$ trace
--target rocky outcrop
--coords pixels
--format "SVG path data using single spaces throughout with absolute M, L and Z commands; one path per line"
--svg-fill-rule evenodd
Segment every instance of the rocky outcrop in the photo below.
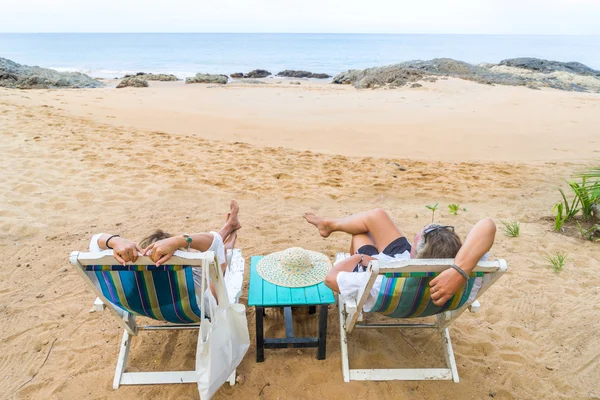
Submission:
M 139 72 L 134 75 L 126 75 L 122 78 L 127 78 L 134 77 L 148 81 L 177 81 L 179 80 L 175 75 L 171 74 L 157 74 L 149 73 Z
M 244 78 L 244 73 L 238 72 L 234 73 L 233 72 L 230 76 L 231 78 L 238 79 Z
M 272 75 L 269 71 L 260 69 L 255 69 L 257 70 L 253 70 L 244 75 L 244 78 L 264 78 L 268 76 Z
M 543 73 L 550 73 L 562 71 L 579 75 L 600 77 L 600 71 L 591 68 L 583 64 L 576 62 L 563 62 L 553 61 L 535 58 L 516 58 L 503 60 L 497 65 L 520 68 Z
M 345 73 L 338 74 L 332 81 L 335 84 L 351 84 L 360 89 L 369 88 L 374 88 L 387 86 L 396 87 L 400 87 L 420 80 L 426 75 L 419 71 L 402 67 L 390 66 L 388 67 L 371 68 L 364 70 L 351 70 Z
M 132 87 L 147 87 L 149 86 L 147 81 L 136 76 L 132 76 L 134 77 L 129 77 L 122 79 L 120 83 L 118 84 L 117 88 Z
M 339 74 L 332 79 L 334 84 L 351 84 L 358 88 L 374 88 L 386 86 L 397 87 L 412 84 L 418 81 L 430 81 L 440 77 L 451 77 L 474 81 L 485 84 L 494 84 L 518 86 L 524 86 L 534 89 L 546 87 L 569 91 L 600 92 L 600 76 L 598 72 L 582 64 L 576 63 L 563 63 L 551 61 L 534 59 L 523 59 L 505 60 L 499 64 L 488 64 L 474 65 L 464 62 L 446 58 L 425 61 L 417 60 L 381 67 L 370 68 L 363 70 L 352 70 Z M 528 61 L 513 61 L 515 60 L 530 60 Z M 535 70 L 534 67 L 542 70 Z
M 302 78 L 307 78 L 324 79 L 331 78 L 331 76 L 327 74 L 321 73 L 312 73 L 308 71 L 298 70 L 285 70 L 278 73 L 277 76 L 283 77 Z
M 4 58 L 0 58 L 0 87 L 16 88 L 21 89 L 38 89 L 61 88 L 95 88 L 104 86 L 102 83 L 84 74 L 76 72 L 60 72 L 50 69 L 42 68 L 35 66 L 28 66 L 19 64 Z
M 226 84 L 229 78 L 225 75 L 213 74 L 205 74 L 199 73 L 194 77 L 190 77 L 186 78 L 186 84 L 200 83 L 221 84 Z

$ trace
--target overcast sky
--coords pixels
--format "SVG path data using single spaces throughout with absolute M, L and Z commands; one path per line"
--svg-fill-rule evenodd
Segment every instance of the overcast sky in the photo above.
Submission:
M 468 33 L 491 34 L 577 34 L 600 35 L 600 0 L 348 0 L 173 0 L 167 1 L 141 0 L 0 0 L 0 32 L 298 32 L 321 33 Z

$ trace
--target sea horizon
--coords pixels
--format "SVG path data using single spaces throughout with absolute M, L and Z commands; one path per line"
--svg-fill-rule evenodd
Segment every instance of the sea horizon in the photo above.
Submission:
M 475 64 L 484 63 L 497 63 L 506 58 L 533 57 L 565 62 L 579 62 L 596 69 L 600 69 L 600 35 L 572 35 L 454 34 L 336 33 L 175 33 L 116 33 L 65 33 L 42 32 L 38 33 L 0 33 L 0 56 L 22 64 L 35 65 L 60 71 L 75 71 L 101 78 L 115 78 L 136 72 L 170 73 L 182 78 L 194 75 L 198 72 L 228 74 L 265 68 L 274 74 L 285 69 L 305 70 L 333 75 L 351 69 L 360 69 L 420 59 L 450 58 Z

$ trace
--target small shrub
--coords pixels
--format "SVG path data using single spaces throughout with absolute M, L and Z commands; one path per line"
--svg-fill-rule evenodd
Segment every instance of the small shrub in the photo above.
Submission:
M 596 232 L 600 232 L 600 225 L 593 225 L 591 228 L 587 229 L 583 228 L 581 224 L 577 220 L 577 224 L 581 237 L 586 240 L 594 241 L 594 237 L 596 233 Z M 599 237 L 596 241 L 600 241 Z
M 430 210 L 432 211 L 432 224 L 434 220 L 435 211 L 437 210 L 439 203 L 436 203 L 436 204 L 432 206 L 433 205 L 426 205 L 425 207 Z
M 594 187 L 596 185 L 587 185 L 585 176 L 580 183 L 573 181 L 569 182 L 569 185 L 574 193 L 576 198 L 581 205 L 581 209 L 583 220 L 587 221 L 591 219 L 592 215 L 592 207 L 598 198 L 597 193 Z
M 564 268 L 566 259 L 567 258 L 567 254 L 563 252 L 558 252 L 554 255 L 548 255 L 546 258 L 550 265 L 553 269 L 555 273 L 559 272 Z
M 458 204 L 450 204 L 449 206 L 448 204 L 449 213 L 453 215 L 457 215 L 459 210 L 460 210 L 460 205 Z
M 501 221 L 501 222 L 504 226 L 504 233 L 507 237 L 511 237 L 515 238 L 519 236 L 520 232 L 520 223 L 517 221 L 508 221 L 510 222 Z
M 565 217 L 564 220 L 567 221 L 571 220 L 578 212 L 580 210 L 576 207 L 579 205 L 579 200 L 577 196 L 575 196 L 571 204 L 570 205 L 563 190 L 559 188 L 558 190 L 562 196 L 563 200 L 563 208 L 565 213 Z

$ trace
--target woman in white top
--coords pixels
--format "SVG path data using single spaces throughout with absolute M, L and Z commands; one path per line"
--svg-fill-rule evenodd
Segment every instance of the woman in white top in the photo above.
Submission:
M 135 242 L 117 235 L 102 233 L 93 236 L 90 243 L 90 251 L 97 251 L 112 249 L 115 259 L 124 266 L 128 262 L 136 262 L 140 255 L 148 255 L 158 266 L 164 264 L 169 260 L 176 250 L 183 249 L 205 252 L 210 250 L 215 252 L 224 274 L 227 266 L 226 249 L 233 249 L 237 236 L 237 232 L 241 227 L 238 216 L 239 212 L 239 207 L 236 201 L 232 200 L 225 224 L 217 232 L 185 234 L 173 236 L 159 229 L 142 240 L 139 244 Z M 194 282 L 198 294 L 200 291 L 202 277 L 200 269 L 193 268 Z M 214 296 L 214 288 L 212 291 Z
M 496 227 L 492 219 L 488 218 L 479 221 L 470 232 L 463 245 L 452 227 L 435 224 L 428 224 L 416 234 L 412 246 L 385 210 L 379 208 L 339 219 L 323 218 L 307 212 L 304 217 L 308 222 L 317 227 L 321 236 L 327 237 L 334 232 L 344 232 L 352 235 L 350 250 L 352 256 L 334 266 L 328 274 L 325 280 L 326 285 L 343 296 L 355 296 L 364 280 L 359 275 L 372 259 L 381 260 L 419 258 L 454 258 L 454 265 L 430 281 L 430 292 L 434 305 L 441 306 L 452 297 L 465 283 L 478 262 L 491 249 L 495 237 Z M 369 311 L 376 301 L 379 289 L 376 281 L 364 307 L 364 311 Z

